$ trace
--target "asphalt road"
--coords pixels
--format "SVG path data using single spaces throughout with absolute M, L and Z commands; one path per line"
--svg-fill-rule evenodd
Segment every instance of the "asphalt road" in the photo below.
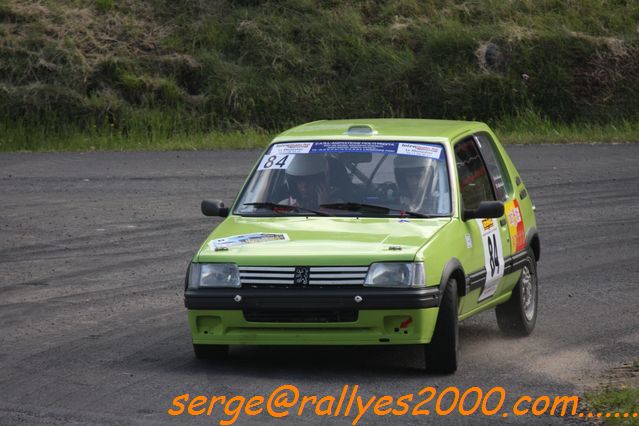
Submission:
M 38 154 L 0 154 L 0 424 L 119 424 L 123 423 L 174 424 L 194 423 L 213 424 L 228 416 L 215 410 L 211 417 L 173 418 L 165 414 L 175 396 L 185 393 L 211 395 L 266 395 L 280 384 L 295 384 L 303 394 L 338 395 L 344 384 L 359 385 L 361 395 L 402 395 L 433 385 L 440 390 L 452 385 L 462 388 L 502 386 L 508 391 L 507 406 L 517 395 L 577 394 L 596 382 L 607 369 L 638 357 L 639 349 L 639 145 L 605 145 L 508 147 L 537 207 L 541 243 L 539 319 L 533 335 L 522 340 L 501 337 L 492 311 L 472 318 L 461 325 L 462 360 L 455 376 L 429 376 L 422 373 L 423 355 L 417 347 L 334 348 L 302 347 L 233 347 L 228 362 L 202 363 L 193 358 L 182 293 L 184 270 L 198 246 L 218 222 L 200 215 L 198 202 L 207 197 L 231 201 L 259 153 L 255 151 L 225 152 Z M 379 417 L 368 412 L 362 423 L 420 423 L 433 420 L 467 424 L 468 418 Z M 472 418 L 475 422 L 562 423 L 558 418 Z M 304 413 L 304 421 L 349 425 L 353 417 L 324 418 Z M 238 423 L 283 423 L 263 414 L 255 418 L 240 417 Z M 301 419 L 293 415 L 287 424 L 299 423 Z

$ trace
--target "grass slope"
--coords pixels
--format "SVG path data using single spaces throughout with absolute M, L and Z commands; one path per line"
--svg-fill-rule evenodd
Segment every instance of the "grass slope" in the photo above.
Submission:
M 413 117 L 477 119 L 496 125 L 510 142 L 639 140 L 639 11 L 634 0 L 423 0 L 374 1 L 258 0 L 5 0 L 0 7 L 0 150 L 177 149 L 262 145 L 268 134 L 294 124 L 324 118 L 361 117 Z

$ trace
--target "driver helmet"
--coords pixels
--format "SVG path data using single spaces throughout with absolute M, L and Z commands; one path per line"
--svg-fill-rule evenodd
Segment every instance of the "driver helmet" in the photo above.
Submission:
M 418 210 L 422 204 L 426 194 L 426 186 L 427 172 L 430 165 L 430 160 L 424 157 L 408 155 L 397 155 L 394 160 L 394 172 L 396 181 L 400 195 L 400 200 L 411 210 Z
M 295 199 L 299 205 L 311 208 L 317 208 L 323 200 L 320 199 L 323 192 L 327 190 L 328 186 L 328 162 L 323 154 L 297 154 L 293 159 L 287 169 L 285 174 L 286 182 L 291 197 Z

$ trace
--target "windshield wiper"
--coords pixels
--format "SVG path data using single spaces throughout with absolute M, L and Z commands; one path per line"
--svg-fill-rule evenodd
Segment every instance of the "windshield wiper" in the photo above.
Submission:
M 294 210 L 313 213 L 319 216 L 329 216 L 329 214 L 324 212 L 304 207 L 284 204 L 280 204 L 271 202 L 253 202 L 249 203 L 245 203 L 242 205 L 249 206 L 253 206 L 257 208 L 263 208 L 261 207 L 270 208 L 271 210 L 280 209 Z
M 372 213 L 389 214 L 391 210 L 400 212 L 400 216 L 404 215 L 409 217 L 428 218 L 441 217 L 441 215 L 432 215 L 420 213 L 418 212 L 408 211 L 400 209 L 377 205 L 351 202 L 344 203 L 339 203 L 323 204 L 319 207 L 340 210 L 346 210 L 358 212 L 364 210 Z
M 339 210 L 346 210 L 353 211 L 357 212 L 365 210 L 372 213 L 374 212 L 376 213 L 387 214 L 391 211 L 388 207 L 370 204 L 357 203 L 353 202 L 344 202 L 342 203 L 337 203 L 321 204 L 320 207 L 325 208 Z
M 406 211 L 398 209 L 392 209 L 395 210 L 400 211 L 400 215 L 403 215 L 411 217 L 424 218 L 434 218 L 443 217 L 442 215 L 432 214 L 425 214 L 417 212 L 411 211 Z

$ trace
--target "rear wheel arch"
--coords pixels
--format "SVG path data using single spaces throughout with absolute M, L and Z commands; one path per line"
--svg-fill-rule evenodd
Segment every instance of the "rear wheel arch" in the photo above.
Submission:
M 535 260 L 536 261 L 538 262 L 540 258 L 540 244 L 539 237 L 537 233 L 535 233 L 532 237 L 530 241 L 529 245 L 532 249 L 534 254 Z
M 538 309 L 538 291 L 537 272 L 535 255 L 531 246 L 526 249 L 526 262 L 516 285 L 513 289 L 510 297 L 507 301 L 496 306 L 495 311 L 499 328 L 505 335 L 522 337 L 528 335 L 533 331 L 536 321 Z
M 531 248 L 533 251 L 535 259 L 538 262 L 540 258 L 540 241 L 538 233 L 536 227 L 531 227 L 526 234 L 526 246 Z

